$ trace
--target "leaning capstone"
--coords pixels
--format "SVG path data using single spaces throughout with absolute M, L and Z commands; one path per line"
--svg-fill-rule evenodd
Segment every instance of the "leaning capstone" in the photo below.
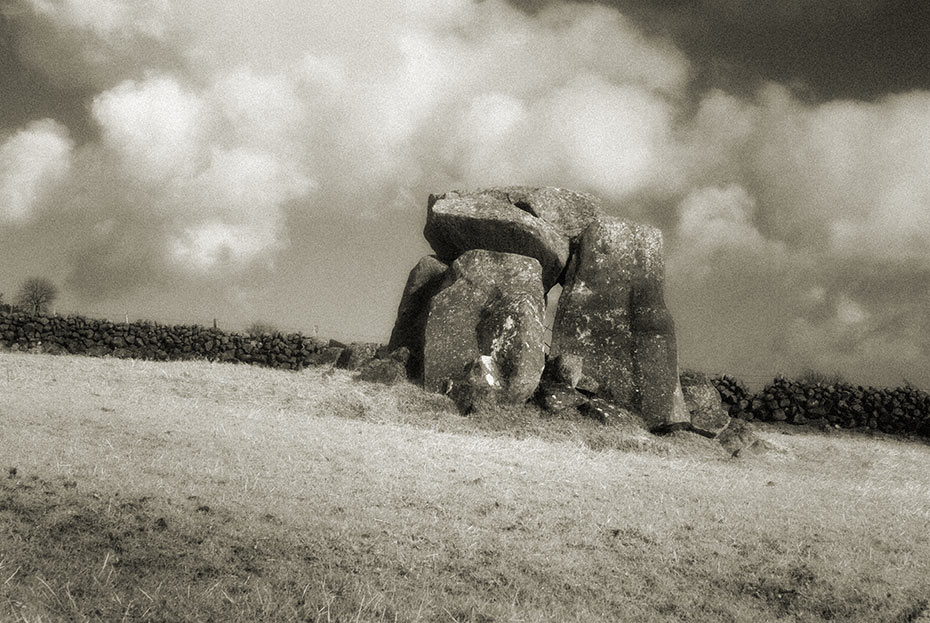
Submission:
M 664 301 L 663 289 L 664 279 L 661 233 L 653 227 L 631 224 L 613 217 L 599 216 L 587 227 L 579 238 L 576 250 L 566 271 L 566 279 L 556 315 L 552 339 L 552 356 L 578 355 L 584 359 L 584 373 L 597 383 L 598 394 L 620 407 L 639 412 L 650 430 L 665 428 L 689 421 L 678 379 L 677 352 L 673 321 Z
M 439 196 L 430 196 L 424 236 L 441 260 L 452 261 L 468 250 L 481 249 L 522 255 L 534 258 L 540 263 L 545 291 L 549 290 L 560 278 L 569 256 L 569 237 L 556 226 L 528 211 L 527 206 L 520 202 L 513 203 L 508 200 L 506 193 L 486 191 L 473 193 L 450 192 Z
M 424 357 L 424 385 L 427 390 L 441 392 L 451 382 L 453 388 L 465 380 L 470 365 L 481 355 L 489 356 L 500 370 L 501 402 L 522 403 L 532 396 L 539 382 L 544 364 L 544 302 L 541 267 L 537 260 L 521 255 L 482 250 L 469 250 L 453 263 L 446 278 L 446 286 L 432 298 L 426 326 Z
M 407 375 L 412 379 L 423 379 L 423 356 L 425 332 L 430 302 L 432 298 L 441 288 L 448 265 L 433 256 L 427 256 L 420 259 L 409 274 L 399 306 L 395 323 L 387 349 L 394 351 L 401 348 L 409 349 L 409 357 L 406 363 Z

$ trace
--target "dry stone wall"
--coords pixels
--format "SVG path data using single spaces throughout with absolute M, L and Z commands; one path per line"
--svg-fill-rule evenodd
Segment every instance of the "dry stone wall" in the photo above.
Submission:
M 885 388 L 867 387 L 845 383 L 810 383 L 781 378 L 777 378 L 758 393 L 752 394 L 737 380 L 727 375 L 712 380 L 731 416 L 741 419 L 814 425 L 823 427 L 834 426 L 842 428 L 863 428 L 894 434 L 930 437 L 930 393 L 911 387 Z
M 361 359 L 375 357 L 377 345 L 362 343 L 348 345 L 299 334 L 266 334 L 254 336 L 194 325 L 165 325 L 149 321 L 119 323 L 79 316 L 49 316 L 0 311 L 0 344 L 14 350 L 38 350 L 56 354 L 71 354 L 157 360 L 187 360 L 196 359 L 254 364 L 277 368 L 297 370 L 313 365 L 339 365 L 359 369 L 364 363 Z

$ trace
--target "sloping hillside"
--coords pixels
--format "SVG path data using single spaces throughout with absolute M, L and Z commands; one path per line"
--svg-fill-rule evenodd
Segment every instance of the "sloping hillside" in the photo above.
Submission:
M 390 388 L 353 382 L 345 372 L 284 372 L 244 366 L 0 354 L 0 620 L 127 620 L 568 621 L 916 620 L 930 596 L 930 446 L 887 438 L 762 429 L 773 449 L 764 455 L 727 459 L 714 442 L 686 433 L 654 438 L 631 423 L 611 430 L 586 421 L 542 421 L 523 409 L 477 420 L 457 416 L 444 400 L 409 386 Z

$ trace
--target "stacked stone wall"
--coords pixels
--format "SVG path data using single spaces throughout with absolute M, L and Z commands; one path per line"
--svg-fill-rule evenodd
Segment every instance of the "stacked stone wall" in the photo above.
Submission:
M 74 315 L 65 316 L 33 315 L 21 311 L 0 311 L 0 344 L 11 350 L 35 350 L 56 354 L 67 354 L 160 360 L 203 360 L 254 364 L 285 369 L 298 370 L 311 365 L 337 362 L 342 348 L 351 351 L 352 347 L 300 334 L 265 333 L 259 336 L 248 335 L 195 325 L 165 325 L 149 321 L 123 323 Z
M 725 376 L 712 379 L 731 417 L 770 422 L 785 422 L 802 425 L 807 424 L 854 429 L 868 429 L 893 434 L 930 437 L 930 393 L 911 387 L 884 388 L 867 387 L 845 383 L 814 383 L 778 378 L 753 395 L 737 379 Z

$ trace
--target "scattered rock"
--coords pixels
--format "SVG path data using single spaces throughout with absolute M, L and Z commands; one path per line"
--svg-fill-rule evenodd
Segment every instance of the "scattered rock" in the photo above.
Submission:
M 596 396 L 600 388 L 599 383 L 591 377 L 587 375 L 582 375 L 575 387 L 579 392 L 591 397 Z
M 329 346 L 318 351 L 310 355 L 307 359 L 309 365 L 318 366 L 325 366 L 334 367 L 341 357 L 344 350 L 344 347 L 333 346 Z
M 403 347 L 409 349 L 409 359 L 407 363 L 407 371 L 411 379 L 419 380 L 423 379 L 423 356 L 425 333 L 430 301 L 441 288 L 448 265 L 434 256 L 427 256 L 422 258 L 410 272 L 402 296 L 393 330 L 387 347 L 392 351 Z
M 399 383 L 407 379 L 407 370 L 404 362 L 391 358 L 386 359 L 375 359 L 367 363 L 361 370 L 355 379 L 363 381 L 391 385 Z
M 387 358 L 398 362 L 406 366 L 408 363 L 411 355 L 410 350 L 406 347 L 399 347 L 401 348 L 392 349 L 389 353 Z M 385 358 L 384 356 L 379 358 Z
M 471 362 L 465 369 L 463 374 L 457 379 L 450 379 L 447 392 L 455 403 L 462 414 L 467 414 L 491 410 L 499 404 L 503 390 L 502 371 L 497 363 L 491 356 L 481 355 Z
M 691 429 L 695 432 L 710 438 L 715 437 L 729 425 L 730 418 L 723 406 L 720 395 L 711 381 L 705 375 L 693 374 L 681 376 L 681 386 L 686 407 L 690 414 Z
M 578 355 L 564 353 L 547 359 L 543 377 L 552 382 L 565 385 L 571 388 L 575 388 L 585 375 L 583 370 L 584 358 Z
M 375 343 L 359 342 L 354 342 L 347 346 L 342 352 L 336 364 L 336 367 L 353 371 L 359 370 L 376 357 L 376 354 L 381 345 Z
M 453 263 L 446 278 L 446 286 L 431 301 L 425 335 L 424 366 L 424 386 L 431 391 L 441 391 L 449 379 L 455 384 L 463 379 L 469 365 L 482 355 L 488 355 L 500 369 L 502 400 L 511 403 L 522 403 L 532 396 L 538 385 L 544 365 L 543 337 L 545 333 L 543 291 L 540 264 L 535 259 L 515 254 L 471 249 Z
M 737 457 L 764 452 L 769 448 L 766 442 L 757 436 L 751 424 L 739 419 L 732 419 L 726 427 L 716 438 L 727 452 L 733 456 Z
M 588 402 L 590 399 L 570 386 L 556 383 L 542 382 L 536 396 L 536 401 L 542 409 L 553 415 L 576 414 L 581 406 Z
M 625 409 L 600 398 L 593 398 L 580 405 L 578 410 L 584 415 L 607 425 L 615 425 L 631 421 L 634 417 L 629 410 Z

